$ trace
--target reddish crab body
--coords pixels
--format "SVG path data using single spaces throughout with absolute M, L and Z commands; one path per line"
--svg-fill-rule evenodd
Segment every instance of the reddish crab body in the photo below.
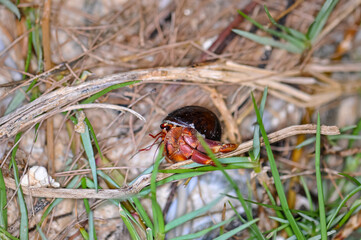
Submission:
M 202 164 L 209 164 L 214 165 L 213 161 L 208 157 L 205 150 L 197 138 L 197 134 L 201 134 L 205 139 L 205 141 L 214 153 L 223 152 L 223 153 L 232 151 L 236 149 L 238 145 L 230 143 L 226 144 L 221 143 L 221 125 L 216 115 L 208 109 L 197 106 L 186 106 L 172 112 L 165 118 L 160 126 L 162 130 L 158 135 L 164 141 L 165 149 L 163 154 L 168 162 L 173 163 L 191 159 L 195 162 Z

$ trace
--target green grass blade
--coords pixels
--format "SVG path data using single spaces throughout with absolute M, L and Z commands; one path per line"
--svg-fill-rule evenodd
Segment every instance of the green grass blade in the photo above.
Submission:
M 250 22 L 258 28 L 264 31 L 268 30 L 261 24 L 252 18 L 248 16 L 248 15 L 244 13 L 240 10 L 238 10 L 238 13 L 245 19 Z
M 312 198 L 309 190 L 305 180 L 303 176 L 300 176 L 300 179 L 304 189 L 306 196 L 308 200 L 309 206 L 311 211 L 314 211 Z
M 160 186 L 167 183 L 174 181 L 177 181 L 182 179 L 186 179 L 197 176 L 202 175 L 205 173 L 203 172 L 199 173 L 195 172 L 196 173 L 193 172 L 189 173 L 183 173 L 174 175 L 164 179 L 156 182 L 156 186 Z M 143 188 L 141 192 L 136 196 L 140 197 L 138 196 L 143 196 L 149 193 L 150 191 L 150 186 L 146 186 L 148 187 Z
M 256 42 L 263 45 L 270 45 L 270 46 L 279 48 L 289 51 L 287 52 L 295 53 L 299 54 L 303 52 L 303 49 L 301 49 L 288 42 L 282 43 L 284 42 L 277 41 L 270 37 L 265 37 L 259 36 L 255 34 L 248 32 L 236 29 L 231 30 L 237 34 Z
M 329 228 L 331 227 L 334 220 L 341 209 L 346 203 L 350 198 L 358 192 L 361 191 L 361 186 L 359 186 L 356 188 L 347 195 L 341 202 L 334 213 L 332 215 L 327 225 L 327 229 L 331 229 Z
M 257 202 L 247 199 L 245 199 L 246 202 L 260 206 L 267 208 L 270 208 L 276 210 L 282 210 L 282 207 L 276 205 L 272 205 L 263 203 Z M 316 217 L 319 215 L 311 211 L 298 210 L 292 209 L 290 211 L 295 214 L 302 213 L 307 214 L 307 215 Z M 225 195 L 231 198 L 236 199 L 238 198 L 236 196 L 228 195 L 229 194 Z
M 245 201 L 246 201 L 253 204 L 267 208 L 274 209 L 275 211 L 278 210 L 282 210 L 282 207 L 276 205 L 272 205 L 263 203 L 257 202 L 250 200 L 246 199 Z M 311 211 L 301 210 L 291 209 L 290 211 L 295 214 L 300 214 L 300 213 L 317 218 L 318 216 L 318 214 Z M 238 199 L 237 198 L 233 196 L 227 195 L 228 196 L 232 198 Z
M 147 213 L 140 202 L 138 198 L 134 197 L 132 199 L 135 205 L 137 212 L 148 228 L 153 229 L 154 229 L 153 223 L 152 223 L 150 218 L 149 217 Z
M 278 24 L 275 20 L 271 15 L 268 10 L 268 9 L 265 4 L 264 7 L 264 8 L 267 15 L 272 24 L 274 25 L 285 32 L 300 40 L 304 42 L 308 40 L 306 36 L 302 33 L 298 31 L 291 28 L 286 27 L 281 24 Z
M 361 136 L 360 135 L 346 134 L 342 134 L 338 135 L 328 136 L 328 139 L 331 140 L 339 140 L 343 139 L 354 140 L 361 140 Z
M 253 146 L 253 151 L 254 157 L 257 161 L 259 159 L 260 155 L 260 150 L 261 146 L 260 145 L 260 135 L 259 126 L 257 123 L 254 127 Z M 263 114 L 266 102 L 268 90 L 268 88 L 267 86 L 264 90 L 264 92 L 261 101 L 260 108 L 260 112 L 262 118 Z
M 120 206 L 119 205 L 119 209 L 120 217 L 121 217 L 129 232 L 132 239 L 138 240 L 142 240 L 141 239 L 134 226 L 131 222 L 124 209 Z
M 257 218 L 250 221 L 248 222 L 222 235 L 214 239 L 215 240 L 225 240 L 231 238 L 231 237 L 239 232 L 240 232 L 251 226 L 256 223 L 256 222 L 260 220 Z
M 208 228 L 195 233 L 185 235 L 174 238 L 171 240 L 186 240 L 195 239 L 199 238 L 212 231 L 226 224 L 227 224 L 235 219 L 235 217 L 225 220 L 219 223 Z
M 157 201 L 156 188 L 156 180 L 160 163 L 162 159 L 162 155 L 164 148 L 164 144 L 161 144 L 161 146 L 159 149 L 158 155 L 155 162 L 153 172 L 151 176 L 151 185 L 150 183 L 151 194 L 152 208 L 154 224 L 154 228 L 155 238 L 160 240 L 165 238 L 165 230 L 163 213 Z
M 119 188 L 120 188 L 119 184 L 116 183 L 112 178 L 102 171 L 101 170 L 97 170 L 97 175 L 102 178 L 110 184 L 114 186 L 112 187 Z
M 146 230 L 146 234 L 147 240 L 153 240 L 154 239 L 153 236 L 153 232 L 151 228 L 147 228 Z
M 87 124 L 85 124 L 85 129 L 84 133 L 81 133 L 81 137 L 85 152 L 87 156 L 91 170 L 95 187 L 96 192 L 98 189 L 97 172 L 95 159 L 92 145 L 89 132 L 89 128 Z
M 252 209 L 249 209 L 247 204 L 243 196 L 242 195 L 240 190 L 237 185 L 234 181 L 225 170 L 221 163 L 219 161 L 209 147 L 201 135 L 196 136 L 206 151 L 207 154 L 221 171 L 227 180 L 235 191 L 237 195 L 238 199 L 243 207 L 247 217 L 248 222 L 249 221 L 253 220 Z M 265 239 L 260 230 L 254 223 L 252 226 L 251 224 L 251 229 L 258 239 Z
M 361 124 L 361 118 L 358 123 L 358 124 L 350 125 L 342 127 L 339 128 L 341 134 L 342 133 L 346 132 L 350 130 L 356 130 L 354 129 L 359 128 L 361 127 L 361 125 L 358 125 Z M 359 130 L 360 131 L 361 129 L 359 129 Z
M 19 239 L 11 235 L 11 234 L 1 227 L 0 228 L 0 235 L 1 239 L 8 239 L 6 238 L 13 240 L 19 240 Z
M 353 204 L 350 210 L 348 210 L 344 217 L 341 219 L 337 226 L 337 228 L 341 228 L 349 219 L 353 213 L 357 210 L 359 210 L 359 208 L 361 205 L 361 200 L 356 200 Z
M 267 183 L 263 183 L 264 188 L 266 191 L 271 203 L 273 204 L 271 205 L 277 206 L 276 203 L 276 202 L 267 185 L 265 184 Z M 277 210 L 275 210 L 276 214 L 280 219 L 284 219 L 285 217 L 282 213 L 281 211 Z M 285 230 L 289 236 L 294 234 L 292 232 L 292 231 L 288 225 L 286 229 L 287 230 Z M 289 224 L 288 220 L 287 223 Z
M 352 135 L 359 135 L 361 131 L 361 119 L 360 119 L 357 124 L 352 133 Z M 351 148 L 353 146 L 355 139 L 351 139 L 348 144 L 348 148 Z
M 88 98 L 82 101 L 81 104 L 85 104 L 94 102 L 97 99 L 107 93 L 113 90 L 130 85 L 132 85 L 140 82 L 142 82 L 138 80 L 136 81 L 132 81 L 116 84 L 102 90 Z
M 0 0 L 0 4 L 2 4 L 12 12 L 16 15 L 16 17 L 20 20 L 21 17 L 20 12 L 18 8 L 15 4 L 11 3 L 13 2 L 9 0 Z
M 316 17 L 315 21 L 313 22 L 309 28 L 307 35 L 311 42 L 312 43 L 314 42 L 319 34 L 322 30 L 328 18 L 328 17 L 338 2 L 338 0 L 326 0 L 320 11 Z
M 0 169 L 0 227 L 6 230 L 7 230 L 8 224 L 7 217 L 7 208 L 5 208 L 6 204 L 7 204 L 7 200 L 6 187 L 2 172 L 1 167 Z
M 207 166 L 203 165 L 194 169 L 190 168 L 190 170 L 188 167 L 183 169 L 169 169 L 159 170 L 159 172 L 164 173 L 181 173 L 200 172 L 208 172 L 215 171 L 219 170 L 219 168 L 212 166 Z M 258 165 L 252 162 L 249 162 L 249 160 L 246 161 L 248 162 L 235 164 L 230 164 L 224 167 L 225 170 L 232 169 L 251 169 L 257 167 Z
M 89 240 L 89 235 L 87 231 L 82 227 L 80 227 L 79 230 L 84 240 Z
M 269 218 L 274 220 L 280 223 L 289 224 L 288 220 L 286 220 L 283 218 L 276 217 L 272 216 L 268 216 Z
M 278 38 L 286 40 L 289 44 L 298 49 L 302 52 L 305 48 L 305 42 L 302 41 L 296 38 L 291 35 L 286 34 L 282 32 L 277 31 L 269 28 L 266 28 L 262 25 L 239 10 L 239 14 L 256 26 L 260 29 Z
M 227 158 L 222 158 L 218 159 L 219 162 L 223 164 L 239 164 L 247 166 L 247 164 L 251 164 L 249 165 L 253 167 L 255 166 L 254 164 L 249 157 L 231 157 Z M 184 166 L 184 168 L 190 168 L 205 167 L 205 165 L 203 164 L 199 164 L 194 162 L 188 165 Z
M 140 229 L 144 230 L 143 225 L 142 226 L 133 215 L 128 209 L 129 208 L 125 206 L 124 202 L 120 202 L 119 200 L 118 205 L 118 207 L 120 203 L 120 205 L 124 211 L 124 212 L 127 216 L 128 219 Z
M 93 211 L 89 211 L 88 216 L 89 233 L 90 239 L 92 240 L 96 240 L 97 238 L 95 228 L 94 219 L 94 215 Z
M 345 173 L 339 173 L 339 175 L 343 176 L 353 183 L 357 186 L 361 186 L 361 183 L 355 178 Z
M 321 239 L 323 240 L 327 240 L 327 239 L 326 216 L 324 199 L 322 182 L 321 169 L 321 165 L 320 161 L 321 155 L 321 139 L 320 120 L 320 116 L 318 113 L 317 121 L 316 138 L 315 157 L 315 161 L 316 179 L 318 196 L 319 214 L 320 219 L 321 235 Z
M 297 149 L 299 149 L 315 142 L 316 141 L 316 137 L 311 137 L 307 139 L 302 142 L 295 147 Z
M 24 68 L 24 71 L 27 72 L 29 71 L 29 68 L 32 56 L 32 39 L 33 35 L 31 31 L 28 36 L 29 37 L 28 42 L 27 51 L 27 55 Z M 27 18 L 26 20 L 26 24 L 27 30 L 29 30 L 33 27 L 32 26 L 30 18 Z M 22 79 L 26 79 L 28 77 L 24 74 L 23 73 Z
M 103 158 L 99 144 L 94 130 L 92 126 L 92 125 L 87 117 L 85 117 L 84 121 L 88 127 L 92 138 L 93 138 L 94 142 L 94 144 L 97 150 L 100 157 L 101 158 Z
M 186 214 L 180 217 L 169 222 L 165 227 L 165 232 L 168 232 L 178 226 L 184 223 L 193 219 L 198 216 L 207 212 L 208 211 L 218 203 L 220 202 L 220 201 L 224 196 L 222 195 L 212 201 L 206 205 L 196 210 Z
M 20 106 L 25 99 L 25 96 L 23 91 L 19 90 L 17 90 L 13 98 L 7 108 L 4 115 L 6 115 L 12 112 L 18 107 Z M 24 87 L 23 90 L 26 90 Z
M 300 212 L 299 215 L 305 220 L 310 221 L 308 222 L 312 222 L 316 225 L 319 225 L 320 223 L 319 219 L 313 218 L 310 216 L 306 214 L 304 214 Z
M 18 189 L 17 193 L 18 197 L 18 202 L 21 216 L 19 232 L 20 230 L 20 239 L 25 240 L 27 240 L 29 236 L 29 231 L 28 226 L 29 228 L 28 217 L 28 213 L 27 208 L 22 189 L 20 182 L 19 174 L 17 164 L 15 158 L 18 147 L 18 141 L 20 140 L 21 134 L 22 133 L 18 133 L 15 138 L 15 141 L 16 147 L 13 149 L 11 157 L 11 164 L 13 168 L 15 182 Z
M 228 200 L 228 202 L 232 209 L 236 215 L 240 220 L 243 224 L 247 222 L 240 214 L 237 210 L 233 205 L 231 202 L 231 201 Z M 236 197 L 235 199 L 237 199 Z
M 94 189 L 95 187 L 95 185 L 93 181 L 87 177 L 85 177 L 86 187 L 90 189 Z M 101 190 L 101 187 L 100 188 Z
M 256 112 L 258 124 L 260 125 L 260 129 L 263 137 L 267 153 L 268 159 L 270 164 L 271 170 L 274 180 L 275 185 L 281 204 L 283 210 L 285 215 L 289 222 L 293 231 L 297 238 L 301 240 L 305 238 L 304 237 L 291 212 L 289 208 L 283 187 L 276 164 L 271 148 L 265 129 L 254 97 L 252 92 L 251 96 L 254 106 L 254 108 Z
M 139 178 L 147 174 L 148 174 L 152 173 L 154 166 L 152 165 L 146 169 L 138 176 L 129 183 L 129 187 L 130 186 L 136 182 Z
M 279 211 L 283 209 L 280 206 L 267 204 L 253 201 L 248 199 L 245 199 L 246 202 L 250 204 L 253 204 L 267 208 L 274 209 L 272 210 Z M 227 196 L 234 199 L 238 199 L 237 198 L 236 196 L 229 195 L 225 195 Z
M 32 33 L 32 40 L 33 38 L 32 44 L 36 54 L 37 58 L 37 71 L 38 73 L 43 72 L 43 65 L 44 67 L 43 60 L 43 51 L 41 37 L 42 32 L 41 31 L 41 26 L 39 23 L 39 14 L 32 9 L 31 13 L 30 11 L 31 17 L 35 20 L 33 20 L 35 24 L 33 24 L 33 29 L 34 29 Z M 36 81 L 35 82 L 37 81 L 36 79 L 32 82 Z
M 285 224 L 282 224 L 276 228 L 275 228 L 268 232 L 267 236 L 265 237 L 268 239 L 270 239 L 273 235 L 273 240 L 277 240 L 277 233 L 288 227 L 289 227 L 289 223 Z
M 104 160 L 104 158 L 101 151 L 98 140 L 97 139 L 95 132 L 92 126 L 92 125 L 87 117 L 85 117 L 84 121 L 88 127 L 90 132 L 90 134 L 93 140 L 94 140 L 94 144 L 102 161 Z M 118 188 L 120 187 L 111 177 L 102 172 L 98 170 L 97 169 L 97 174 L 101 174 L 101 177 L 113 185 Z M 118 178 L 118 180 L 122 181 L 125 179 L 123 178 Z
M 5 112 L 5 115 L 9 114 L 9 113 L 14 111 L 15 109 L 21 105 L 21 104 L 25 99 L 25 93 L 22 91 L 26 91 L 26 87 L 23 87 L 22 90 L 17 90 L 14 97 L 8 106 Z M 24 71 L 27 72 L 29 71 L 29 68 L 32 55 L 32 34 L 31 31 L 28 35 L 29 40 L 28 41 L 27 52 L 27 56 L 25 62 Z M 26 23 L 27 30 L 30 30 L 32 28 L 30 19 L 28 19 L 27 18 Z M 26 75 L 24 74 L 23 73 L 22 79 L 26 79 Z
M 91 212 L 90 205 L 88 199 L 85 198 L 83 199 L 85 208 L 87 213 L 89 214 Z M 82 177 L 81 181 L 81 185 L 83 189 L 86 189 L 87 188 L 86 179 L 85 177 Z
M 304 51 L 306 48 L 306 43 L 299 40 L 291 36 L 280 32 L 272 29 L 268 29 L 267 32 L 272 35 L 284 40 L 291 45 L 299 49 L 299 51 Z
M 318 236 L 315 236 L 311 238 L 307 239 L 310 240 L 317 240 L 321 239 L 321 235 L 316 235 Z M 334 230 L 327 232 L 327 236 L 329 236 L 336 233 L 336 231 Z
M 63 199 L 62 198 L 58 198 L 53 201 L 44 212 L 42 216 L 40 222 L 39 220 L 39 225 L 41 225 L 45 219 L 55 206 L 59 204 Z M 66 187 L 67 189 L 78 188 L 80 185 L 79 180 L 79 176 L 76 176 L 70 181 Z
M 41 228 L 37 225 L 36 224 L 36 228 L 42 240 L 47 240 L 47 238 L 45 234 L 43 232 Z

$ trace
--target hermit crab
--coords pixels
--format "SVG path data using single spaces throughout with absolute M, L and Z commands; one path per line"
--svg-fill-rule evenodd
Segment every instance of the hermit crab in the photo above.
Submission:
M 201 134 L 213 153 L 217 153 L 221 152 L 224 153 L 232 151 L 236 149 L 238 145 L 231 143 L 224 144 L 220 142 L 222 132 L 220 123 L 216 115 L 211 111 L 203 107 L 197 106 L 185 106 L 172 112 L 165 117 L 160 126 L 162 130 L 155 136 L 151 135 L 152 137 L 157 139 L 161 138 L 165 146 L 163 154 L 168 162 L 174 163 L 190 159 L 197 163 L 214 165 L 213 161 L 208 156 L 205 150 L 198 139 L 196 134 Z

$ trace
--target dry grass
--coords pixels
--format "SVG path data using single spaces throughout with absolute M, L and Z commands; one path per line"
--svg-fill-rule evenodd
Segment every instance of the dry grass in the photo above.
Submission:
M 232 0 L 224 1 L 110 1 L 46 1 L 20 1 L 18 6 L 22 13 L 22 18 L 19 22 L 12 13 L 0 6 L 0 34 L 4 46 L 0 51 L 0 116 L 0 149 L 1 167 L 8 166 L 15 135 L 24 132 L 19 145 L 17 160 L 22 174 L 31 165 L 43 165 L 64 186 L 75 176 L 91 176 L 79 135 L 69 118 L 76 115 L 69 110 L 82 108 L 93 126 L 101 149 L 108 162 L 97 165 L 110 175 L 112 169 L 122 176 L 126 185 L 154 162 L 154 151 L 137 152 L 153 142 L 147 134 L 158 132 L 161 120 L 171 111 L 185 105 L 200 105 L 212 109 L 221 119 L 224 132 L 222 141 L 244 143 L 236 153 L 240 154 L 248 151 L 252 134 L 252 125 L 255 120 L 250 94 L 252 90 L 259 101 L 263 90 L 267 85 L 270 96 L 267 102 L 266 128 L 269 132 L 286 131 L 288 137 L 295 135 L 287 126 L 312 123 L 312 110 L 320 110 L 324 124 L 342 127 L 356 123 L 361 116 L 359 92 L 361 87 L 360 74 L 360 38 L 355 36 L 361 21 L 361 0 L 340 0 L 315 44 L 302 54 L 294 54 L 278 49 L 273 49 L 269 57 L 263 57 L 268 48 L 239 36 L 225 37 L 233 20 L 237 29 L 252 30 L 250 22 L 238 20 L 236 9 L 248 8 L 249 15 L 264 25 L 270 24 L 261 5 L 266 4 L 275 20 L 287 15 L 286 26 L 305 33 L 324 1 L 297 1 L 286 10 L 286 1 L 281 0 L 245 2 Z M 79 226 L 86 226 L 86 222 L 75 223 L 77 217 L 84 213 L 83 207 L 73 200 L 65 202 L 48 217 L 41 228 L 52 239 L 62 239 L 66 236 L 77 238 Z M 294 145 L 298 144 L 296 137 L 290 138 L 283 137 L 272 142 L 283 140 L 279 159 L 290 158 L 292 163 L 285 163 L 282 168 L 289 173 L 288 178 L 307 172 L 293 172 L 295 166 L 303 166 L 310 159 L 310 153 L 304 152 L 296 156 L 290 154 Z M 32 47 L 33 54 L 28 71 L 24 68 L 29 34 L 42 30 L 42 61 L 36 54 L 36 44 Z M 110 86 L 136 80 L 140 81 L 131 86 L 114 90 L 101 97 L 86 110 L 81 101 Z M 10 114 L 3 116 L 12 98 L 27 87 L 35 78 L 37 82 L 22 104 Z M 43 189 L 41 194 L 24 189 L 25 194 L 33 194 L 33 199 L 28 198 L 28 206 L 35 206 L 35 197 L 45 197 L 50 201 L 67 193 L 65 189 L 60 195 L 53 194 L 57 189 Z M 99 219 L 96 231 L 110 233 L 116 230 Z M 72 193 L 75 199 L 93 194 L 94 190 L 77 189 Z M 19 217 L 15 204 L 9 204 L 9 215 L 16 211 L 8 222 L 13 225 Z M 16 189 L 10 173 L 4 170 L 9 189 Z M 325 169 L 332 169 L 341 158 L 339 154 Z M 32 19 L 33 23 L 31 29 L 26 29 L 26 19 Z M 137 192 L 150 183 L 148 179 L 143 181 Z M 344 151 L 345 146 L 328 151 L 338 153 Z M 91 71 L 92 75 L 87 78 L 81 76 L 84 71 Z M 211 45 L 218 38 L 225 46 Z M 38 238 L 36 231 L 31 231 L 31 238 Z M 36 222 L 39 217 L 34 214 L 30 220 Z M 97 209 L 99 202 L 92 202 L 93 209 Z M 31 95 L 37 95 L 36 100 L 30 101 Z M 120 106 L 128 108 L 131 113 L 122 110 Z M 103 180 L 100 185 L 107 188 L 107 183 Z M 102 190 L 110 195 L 113 190 Z M 165 205 L 167 196 L 160 200 Z M 39 63 L 44 64 L 39 73 Z M 337 178 L 331 172 L 329 178 Z M 108 217 L 100 213 L 99 218 Z M 24 80 L 19 79 L 24 74 Z

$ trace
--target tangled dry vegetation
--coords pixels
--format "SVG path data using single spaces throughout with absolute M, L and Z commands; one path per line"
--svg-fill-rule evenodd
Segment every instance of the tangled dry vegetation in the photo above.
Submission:
M 316 132 L 316 113 L 320 112 L 322 125 L 321 132 L 324 136 L 340 134 L 339 128 L 360 129 L 361 47 L 360 27 L 361 15 L 361 0 L 340 0 L 332 11 L 326 23 L 312 43 L 300 53 L 294 53 L 278 48 L 263 45 L 235 34 L 231 29 L 240 29 L 266 37 L 270 36 L 236 13 L 240 9 L 265 27 L 276 30 L 267 17 L 262 5 L 266 5 L 274 19 L 291 29 L 306 33 L 325 1 L 279 0 L 261 1 L 211 0 L 189 1 L 123 1 L 20 1 L 17 5 L 21 15 L 20 19 L 4 5 L 0 5 L 0 119 L 0 156 L 6 196 L 2 209 L 7 209 L 6 224 L 2 221 L 1 228 L 14 236 L 25 236 L 21 229 L 27 229 L 30 239 L 78 239 L 94 232 L 98 239 L 119 239 L 134 238 L 131 228 L 143 239 L 146 235 L 147 222 L 135 209 L 131 199 L 152 183 L 151 175 L 142 175 L 143 171 L 153 165 L 156 158 L 156 147 L 148 151 L 138 151 L 155 141 L 147 134 L 159 132 L 159 124 L 170 111 L 186 105 L 200 105 L 213 110 L 221 119 L 223 130 L 222 142 L 242 143 L 235 152 L 217 155 L 223 158 L 244 155 L 253 147 L 253 126 L 257 121 L 251 97 L 251 91 L 259 104 L 264 90 L 268 86 L 268 96 L 264 112 L 263 121 L 270 140 L 290 208 L 303 209 L 302 201 L 307 201 L 299 176 L 303 176 L 315 202 L 317 195 L 313 144 L 298 150 L 294 147 Z M 323 137 L 321 168 L 323 176 L 329 186 L 325 205 L 339 204 L 338 199 L 343 199 L 351 189 L 338 173 L 346 171 L 348 177 L 358 180 L 360 167 L 356 162 L 360 160 L 359 133 L 354 131 L 354 137 L 341 141 Z M 226 187 L 214 171 L 199 178 L 192 190 L 186 193 L 176 184 L 164 184 L 158 188 L 157 198 L 166 222 L 198 209 L 217 197 Z M 266 153 L 262 150 L 257 172 L 242 169 L 232 170 L 232 176 L 247 195 L 252 192 L 254 201 L 271 205 L 269 195 L 257 185 L 266 183 L 277 202 L 277 193 L 269 176 L 270 170 Z M 22 215 L 17 178 L 21 179 L 30 166 L 46 166 L 50 175 L 61 184 L 60 188 L 36 188 L 22 187 L 27 208 L 29 225 L 23 228 Z M 201 230 L 196 220 L 213 218 L 213 224 L 230 218 L 235 214 L 228 200 L 238 209 L 241 205 L 239 201 L 230 198 L 218 202 L 206 213 L 167 233 L 167 239 Z M 255 218 L 261 217 L 257 225 L 265 234 L 279 225 L 268 216 L 276 216 L 275 209 L 254 205 Z M 361 217 L 358 204 L 346 224 L 332 233 L 333 239 L 344 239 L 361 226 Z M 155 218 L 153 202 L 147 192 L 139 199 L 146 212 Z M 128 217 L 106 199 L 123 200 L 121 209 L 133 216 L 133 228 L 126 224 Z M 162 163 L 161 168 L 171 170 L 182 168 L 193 161 L 188 161 L 172 165 Z M 174 172 L 158 173 L 157 181 L 169 178 Z M 218 236 L 231 231 L 235 226 L 229 224 L 218 232 Z M 90 155 L 101 174 L 95 179 Z M 281 229 L 273 234 L 285 237 L 290 233 Z M 220 181 L 218 186 L 207 187 L 206 181 Z M 13 160 L 18 164 L 19 176 L 13 173 Z M 81 189 L 80 178 L 85 189 L 99 184 L 99 190 Z M 239 234 L 237 239 L 243 239 L 250 234 L 246 231 Z M 345 158 L 352 162 L 352 168 L 344 167 Z M 173 216 L 172 203 L 180 211 Z M 216 235 L 204 235 L 202 239 L 213 239 Z M 88 199 L 89 209 L 79 199 Z M 165 237 L 153 232 L 155 239 Z M 286 42 L 275 37 L 275 41 Z

